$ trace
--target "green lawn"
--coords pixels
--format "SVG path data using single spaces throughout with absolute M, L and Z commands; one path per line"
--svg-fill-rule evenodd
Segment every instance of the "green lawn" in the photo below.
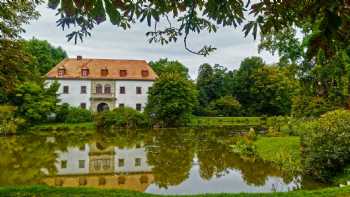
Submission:
M 256 150 L 259 157 L 266 161 L 272 162 L 276 164 L 283 169 L 290 171 L 290 170 L 295 171 L 299 171 L 301 167 L 300 160 L 301 156 L 300 155 L 300 137 L 285 136 L 287 137 L 259 137 L 254 143 L 256 146 Z
M 193 117 L 190 122 L 189 126 L 198 126 L 209 127 L 213 127 L 220 126 L 218 127 L 225 126 L 260 126 L 262 123 L 262 118 L 258 117 Z
M 109 190 L 85 188 L 58 188 L 42 186 L 34 186 L 32 187 L 22 187 L 4 188 L 0 188 L 0 196 L 17 197 L 25 197 L 29 196 L 42 197 L 63 197 L 61 196 L 78 197 L 117 197 L 121 196 L 126 197 L 150 197 L 161 196 L 161 195 L 157 195 L 134 192 L 122 190 Z M 250 193 L 226 194 L 215 194 L 193 195 L 182 195 L 185 196 L 189 196 L 200 197 L 204 196 L 211 197 L 346 197 L 350 196 L 350 187 L 346 187 L 344 188 L 329 188 L 320 190 L 308 191 L 297 191 L 282 193 L 254 193 L 256 194 Z M 164 196 L 170 196 L 168 195 L 162 195 Z

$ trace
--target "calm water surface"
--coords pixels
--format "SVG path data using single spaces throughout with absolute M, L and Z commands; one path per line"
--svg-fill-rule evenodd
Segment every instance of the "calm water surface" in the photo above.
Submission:
M 257 158 L 246 158 L 233 153 L 230 146 L 240 137 L 232 131 L 219 129 L 209 130 L 177 129 L 169 130 L 128 130 L 108 132 L 77 132 L 28 135 L 5 137 L 0 137 L 0 186 L 42 184 L 63 187 L 87 187 L 125 189 L 150 193 L 165 194 L 186 194 L 236 192 L 257 192 L 288 191 L 302 188 L 309 189 L 321 186 L 317 183 L 299 175 L 282 172 L 269 163 L 263 162 Z

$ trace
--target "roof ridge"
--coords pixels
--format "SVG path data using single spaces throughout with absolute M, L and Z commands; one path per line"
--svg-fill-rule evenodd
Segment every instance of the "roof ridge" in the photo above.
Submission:
M 80 60 L 75 59 L 77 58 L 71 58 L 69 57 L 64 59 L 71 60 L 81 61 L 86 60 L 100 60 L 115 61 L 143 61 L 147 62 L 146 60 L 142 59 L 117 59 L 101 58 L 84 58 Z

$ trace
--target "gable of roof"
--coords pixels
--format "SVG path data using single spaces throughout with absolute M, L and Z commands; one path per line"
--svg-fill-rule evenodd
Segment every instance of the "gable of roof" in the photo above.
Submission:
M 49 71 L 45 76 L 49 79 L 107 79 L 130 80 L 154 80 L 158 77 L 153 70 L 146 61 L 142 60 L 125 60 L 103 59 L 88 59 L 84 58 L 80 60 L 73 58 L 66 58 Z M 81 70 L 87 68 L 89 72 L 88 76 L 84 77 L 81 74 Z M 108 74 L 104 76 L 101 75 L 101 70 L 108 68 Z M 65 69 L 65 72 L 63 76 L 58 75 L 58 69 Z M 120 76 L 120 70 L 126 70 L 127 74 L 126 76 Z M 147 76 L 142 75 L 142 71 L 146 70 L 149 72 Z

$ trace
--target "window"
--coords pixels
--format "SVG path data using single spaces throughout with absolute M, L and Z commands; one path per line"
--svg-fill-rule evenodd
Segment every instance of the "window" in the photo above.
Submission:
M 118 159 L 118 166 L 120 167 L 124 167 L 125 161 L 124 159 Z
M 149 74 L 148 70 L 142 70 L 141 73 L 142 77 L 148 77 L 149 75 Z
M 99 185 L 105 185 L 106 183 L 106 179 L 104 177 L 100 177 L 98 183 L 99 181 Z
M 111 167 L 111 160 L 109 159 L 103 159 L 102 161 L 103 169 L 106 170 L 110 169 Z
M 102 94 L 102 85 L 101 84 L 97 84 L 96 87 L 96 94 Z
M 86 109 L 86 103 L 80 103 L 80 108 L 85 109 Z
M 69 92 L 69 86 L 63 86 L 63 92 L 64 94 L 68 94 Z
M 120 70 L 120 77 L 126 77 L 127 75 L 127 70 Z
M 142 88 L 140 87 L 136 87 L 136 94 L 142 94 Z
M 106 68 L 102 69 L 101 70 L 101 76 L 107 76 L 108 74 L 108 69 Z
M 65 72 L 65 69 L 59 69 L 58 72 L 58 76 L 64 76 Z
M 63 169 L 67 168 L 67 160 L 62 160 L 61 163 L 61 168 Z
M 148 92 L 150 92 L 152 88 L 153 87 L 148 87 Z
M 95 171 L 99 171 L 101 168 L 101 162 L 98 161 L 100 160 L 95 160 L 91 163 L 94 164 L 91 166 L 93 166 Z
M 89 70 L 86 68 L 85 68 L 81 70 L 81 74 L 83 77 L 87 77 L 89 74 Z
M 148 183 L 148 177 L 144 175 L 140 177 L 140 182 L 141 184 L 145 184 Z
M 124 103 L 120 103 L 119 106 L 119 108 L 122 108 L 126 105 Z
M 111 86 L 107 84 L 108 85 L 105 85 L 104 89 L 104 93 L 107 94 L 111 94 Z
M 85 160 L 79 160 L 79 168 L 85 168 Z
M 118 177 L 118 184 L 125 184 L 126 180 L 127 179 L 123 176 L 119 176 L 121 177 Z
M 120 87 L 120 94 L 125 94 L 126 90 L 125 92 L 125 87 Z
M 64 182 L 62 179 L 55 179 L 55 186 L 62 186 Z
M 141 158 L 135 158 L 135 165 L 136 167 L 141 166 Z
M 87 87 L 85 86 L 81 86 L 81 94 L 86 94 L 87 90 Z
M 79 185 L 86 185 L 87 183 L 87 179 L 84 177 L 79 177 Z
M 136 104 L 136 109 L 137 111 L 141 111 L 142 109 L 142 105 L 139 103 Z

